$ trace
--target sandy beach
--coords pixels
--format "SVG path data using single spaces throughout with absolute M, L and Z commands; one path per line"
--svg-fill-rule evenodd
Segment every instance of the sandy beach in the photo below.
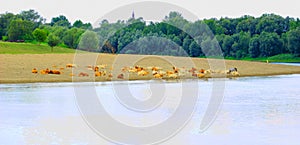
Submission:
M 149 75 L 141 76 L 136 73 L 123 72 L 122 69 L 136 66 L 140 66 L 146 69 L 152 67 L 158 67 L 165 71 L 172 71 L 173 65 L 181 71 L 187 72 L 194 66 L 197 70 L 201 69 L 210 70 L 217 72 L 224 72 L 224 71 L 234 67 L 238 69 L 239 77 L 254 76 L 282 75 L 285 74 L 300 74 L 300 66 L 292 66 L 255 62 L 231 60 L 208 59 L 200 58 L 187 58 L 183 57 L 161 56 L 130 55 L 122 55 L 100 54 L 93 53 L 83 54 L 76 54 L 0 54 L 0 59 L 1 63 L 0 68 L 0 83 L 22 83 L 45 82 L 61 82 L 84 81 L 99 81 L 122 80 L 148 80 L 153 79 L 153 75 L 151 74 L 150 70 L 145 70 L 149 72 Z M 103 65 L 106 67 L 99 70 L 106 73 L 106 74 L 99 77 L 95 77 L 95 72 L 87 67 L 95 65 Z M 47 68 L 50 70 L 59 70 L 62 74 L 41 74 L 40 71 Z M 199 79 L 187 73 L 182 76 L 177 79 Z M 66 64 L 76 64 L 76 67 L 72 68 L 66 68 Z M 120 74 L 124 74 L 124 79 L 116 78 Z M 83 77 L 78 75 L 84 73 L 90 75 Z M 33 68 L 37 69 L 38 73 L 32 73 Z M 212 77 L 211 75 L 207 75 L 203 78 Z M 110 73 L 113 77 L 109 77 Z

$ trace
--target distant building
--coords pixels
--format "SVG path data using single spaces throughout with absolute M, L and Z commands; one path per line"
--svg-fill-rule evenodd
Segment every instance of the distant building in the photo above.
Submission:
M 135 19 L 135 15 L 133 10 L 132 15 L 132 19 Z

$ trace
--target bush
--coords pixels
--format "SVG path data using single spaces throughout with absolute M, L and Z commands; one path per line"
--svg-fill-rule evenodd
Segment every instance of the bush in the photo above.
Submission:
M 8 41 L 8 36 L 2 36 L 2 40 L 4 41 Z

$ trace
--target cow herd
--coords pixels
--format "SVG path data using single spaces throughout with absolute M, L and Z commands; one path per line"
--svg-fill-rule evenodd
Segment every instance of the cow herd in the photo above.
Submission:
M 55 66 L 51 66 L 56 69 L 47 69 L 49 68 L 39 70 L 39 71 L 35 68 L 31 69 L 33 74 L 38 74 L 39 72 L 43 75 L 51 74 L 55 75 L 59 75 L 63 74 L 65 69 L 70 69 L 72 70 L 69 76 L 74 77 L 87 77 L 91 76 L 98 77 L 105 77 L 108 79 L 112 79 L 114 75 L 116 79 L 125 79 L 132 75 L 138 77 L 144 77 L 160 79 L 169 79 L 192 78 L 190 77 L 199 78 L 206 78 L 211 77 L 215 75 L 221 75 L 229 77 L 236 77 L 240 75 L 238 72 L 237 68 L 231 68 L 228 70 L 224 70 L 222 71 L 218 70 L 202 69 L 198 69 L 194 67 L 190 68 L 181 67 L 179 68 L 174 66 L 170 69 L 163 69 L 162 67 L 154 66 L 150 66 L 146 67 L 137 65 L 133 66 L 123 66 L 120 70 L 116 71 L 111 67 L 109 69 L 107 64 L 95 65 L 89 65 L 85 66 L 78 71 L 76 75 L 74 69 L 79 69 L 78 65 L 69 63 L 63 67 L 58 68 Z

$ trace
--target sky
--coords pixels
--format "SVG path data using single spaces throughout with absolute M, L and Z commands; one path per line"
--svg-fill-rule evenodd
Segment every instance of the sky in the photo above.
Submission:
M 163 19 L 165 15 L 167 15 L 169 11 L 173 10 L 172 6 L 164 9 L 152 9 L 152 5 L 144 5 L 137 7 L 131 7 L 128 9 L 121 10 L 118 8 L 138 2 L 143 2 L 143 0 L 0 0 L 0 13 L 11 12 L 18 13 L 24 10 L 34 9 L 50 23 L 51 18 L 61 15 L 66 16 L 71 23 L 79 19 L 85 22 L 89 22 L 93 24 L 97 22 L 104 17 L 108 15 L 108 19 L 112 18 L 111 22 L 115 20 L 111 17 L 115 16 L 122 19 L 128 19 L 131 15 L 132 11 L 134 11 L 136 17 L 144 17 L 148 14 L 157 16 L 149 18 L 149 20 L 154 19 Z M 300 18 L 300 0 L 153 0 L 153 1 L 169 3 L 178 7 L 197 17 L 198 19 L 228 17 L 234 18 L 246 15 L 258 17 L 265 13 L 274 13 L 285 17 L 288 16 L 296 18 Z M 147 8 L 148 13 L 144 12 Z M 182 12 L 184 17 L 186 13 Z M 114 12 L 114 16 L 108 14 L 112 14 Z

